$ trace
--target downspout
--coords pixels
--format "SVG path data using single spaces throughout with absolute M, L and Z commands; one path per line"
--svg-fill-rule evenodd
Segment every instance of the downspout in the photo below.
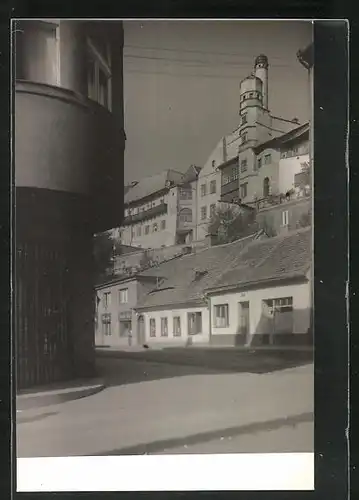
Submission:
M 206 297 L 207 297 L 209 312 L 209 345 L 212 345 L 212 316 L 211 301 L 211 297 L 207 295 Z

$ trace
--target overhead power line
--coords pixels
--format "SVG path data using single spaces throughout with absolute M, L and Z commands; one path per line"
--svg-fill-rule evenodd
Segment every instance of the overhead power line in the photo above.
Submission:
M 181 59 L 169 57 L 153 56 L 143 56 L 132 54 L 124 54 L 124 59 L 137 59 L 146 60 L 161 61 L 189 63 L 216 65 L 219 66 L 229 66 L 246 67 L 250 70 L 250 65 L 246 63 L 242 62 L 233 62 L 223 61 L 219 62 L 214 60 L 212 61 L 207 60 L 191 59 Z M 275 63 L 270 65 L 276 67 L 290 67 L 290 65 L 286 64 Z
M 206 78 L 230 79 L 234 79 L 238 80 L 240 77 L 237 75 L 224 75 L 193 73 L 175 73 L 160 71 L 145 71 L 133 69 L 134 70 L 126 70 L 125 73 L 133 73 L 153 75 L 162 75 L 169 76 L 177 78 L 185 77 Z
M 129 48 L 139 49 L 144 50 L 155 50 L 167 52 L 177 52 L 190 53 L 201 54 L 216 55 L 234 57 L 243 57 L 249 59 L 254 59 L 246 52 L 226 52 L 208 51 L 188 49 L 179 48 L 157 47 L 149 47 L 149 46 L 125 44 L 124 49 L 128 47 Z M 278 56 L 271 56 L 268 60 L 273 60 L 277 59 L 282 60 L 282 58 Z

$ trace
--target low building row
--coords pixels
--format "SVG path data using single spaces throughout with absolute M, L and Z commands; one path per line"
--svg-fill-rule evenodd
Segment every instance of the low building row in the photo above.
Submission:
M 119 277 L 97 286 L 96 334 L 96 345 L 117 346 L 126 346 L 130 344 L 172 346 L 197 343 L 219 345 L 233 345 L 254 346 L 272 344 L 302 345 L 312 343 L 312 331 L 311 228 L 309 227 L 270 238 L 261 231 L 231 243 L 194 251 L 190 254 L 175 256 L 153 268 L 123 278 Z

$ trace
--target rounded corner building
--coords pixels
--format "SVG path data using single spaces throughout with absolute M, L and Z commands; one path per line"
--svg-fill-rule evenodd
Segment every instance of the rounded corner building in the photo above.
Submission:
M 120 226 L 123 214 L 123 169 L 125 142 L 123 110 L 123 27 L 121 21 L 106 22 L 50 19 L 15 21 L 12 29 L 15 48 L 14 136 L 15 190 L 15 241 L 16 255 L 14 264 L 16 377 L 17 389 L 78 378 L 86 378 L 95 374 L 94 330 L 93 325 L 95 312 L 92 251 L 93 234 Z

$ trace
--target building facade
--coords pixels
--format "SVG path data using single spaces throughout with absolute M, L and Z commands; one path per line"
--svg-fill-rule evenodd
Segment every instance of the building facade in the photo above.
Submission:
M 311 229 L 298 229 L 273 238 L 260 237 L 255 234 L 232 243 L 209 248 L 200 252 L 177 259 L 166 272 L 159 268 L 158 273 L 167 277 L 144 296 L 136 308 L 137 317 L 141 324 L 142 335 L 148 345 L 173 345 L 195 343 L 206 343 L 229 346 L 238 345 L 246 346 L 269 345 L 311 345 L 312 341 L 311 256 Z
M 96 286 L 96 305 L 95 328 L 95 342 L 96 346 L 102 346 L 121 347 L 135 345 L 142 345 L 146 339 L 140 337 L 141 331 L 138 331 L 137 324 L 137 317 L 135 313 L 135 308 L 139 300 L 155 286 L 156 281 L 156 277 L 145 277 L 138 275 L 132 277 L 126 278 L 115 279 L 107 283 Z
M 312 339 L 308 332 L 310 328 L 311 314 L 311 298 L 309 280 L 309 275 L 299 280 L 283 280 L 269 286 L 265 286 L 257 284 L 243 290 L 239 289 L 212 295 L 210 300 L 212 320 L 211 344 L 216 345 L 241 345 L 251 347 L 263 345 L 309 345 Z
M 125 143 L 123 112 L 123 28 L 121 22 L 108 23 L 97 21 L 62 21 L 52 20 L 19 21 L 14 25 L 16 77 L 15 86 L 15 138 L 16 255 L 15 272 L 17 387 L 20 388 L 94 374 L 94 342 L 92 325 L 95 309 L 93 286 L 92 237 L 94 233 L 107 230 L 121 223 L 123 211 L 123 162 Z
M 253 73 L 240 82 L 239 125 L 233 132 L 225 136 L 217 145 L 203 168 L 199 177 L 200 191 L 207 193 L 206 197 L 200 196 L 198 209 L 200 216 L 198 233 L 199 239 L 203 239 L 207 234 L 210 217 L 219 201 L 232 203 L 240 200 L 245 203 L 251 202 L 272 189 L 279 183 L 279 170 L 280 152 L 275 148 L 270 147 L 270 141 L 298 127 L 299 123 L 295 117 L 291 120 L 275 116 L 270 112 L 268 98 L 269 76 L 268 78 L 269 67 L 268 58 L 264 55 L 259 55 L 255 60 Z M 260 158 L 255 150 L 258 145 L 268 143 L 267 150 L 262 150 Z M 202 188 L 200 184 L 211 183 L 216 186 L 216 190 L 206 187 Z
M 131 187 L 125 195 L 125 215 L 122 226 L 120 230 L 120 240 L 122 244 L 145 248 L 158 248 L 162 246 L 168 246 L 175 245 L 176 241 L 177 216 L 178 208 L 178 193 L 177 184 L 182 181 L 184 174 L 171 170 L 167 170 L 156 175 L 142 179 Z

